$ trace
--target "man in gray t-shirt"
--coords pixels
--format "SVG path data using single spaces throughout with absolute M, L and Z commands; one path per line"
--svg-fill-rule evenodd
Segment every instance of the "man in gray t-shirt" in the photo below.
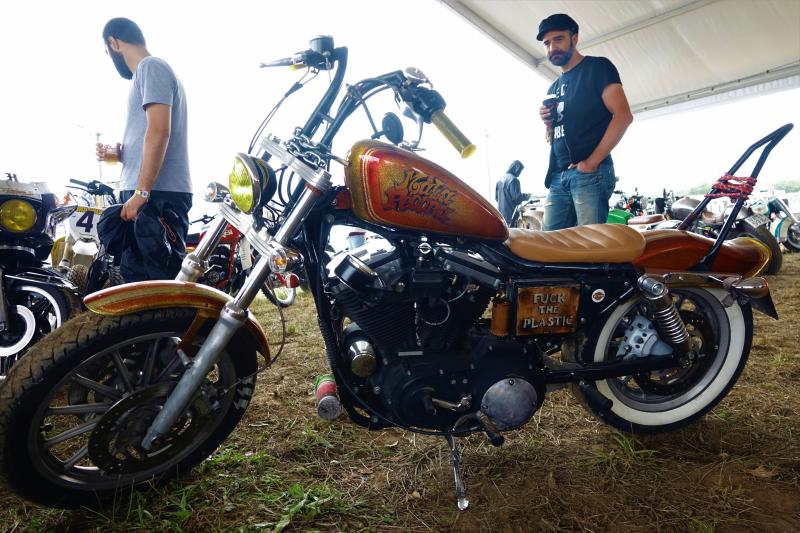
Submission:
M 124 251 L 121 258 L 122 272 L 126 282 L 154 279 L 167 279 L 175 276 L 185 249 L 185 241 L 188 230 L 188 212 L 192 204 L 192 184 L 188 164 L 186 99 L 182 84 L 166 61 L 150 55 L 140 28 L 131 20 L 124 18 L 110 19 L 104 28 L 103 37 L 107 52 L 121 77 L 132 81 L 128 99 L 127 119 L 120 154 L 122 165 L 120 200 L 124 203 L 120 215 L 122 220 L 132 222 L 136 245 Z M 104 160 L 106 156 L 104 146 L 97 144 L 97 159 Z

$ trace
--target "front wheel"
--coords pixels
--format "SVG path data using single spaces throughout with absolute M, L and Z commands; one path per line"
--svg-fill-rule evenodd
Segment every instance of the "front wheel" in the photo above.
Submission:
M 73 311 L 73 302 L 63 288 L 44 283 L 30 281 L 7 289 L 9 320 L 9 327 L 0 332 L 0 374 L 5 374 L 13 362 L 40 339 L 57 328 L 70 317 Z
M 251 398 L 255 380 L 256 359 L 254 350 L 235 336 L 205 380 L 199 393 L 172 429 L 149 451 L 139 446 L 146 431 L 184 370 L 178 347 L 190 356 L 196 354 L 210 326 L 209 321 L 198 330 L 192 327 L 198 312 L 192 309 L 163 309 L 113 317 L 85 313 L 69 322 L 38 344 L 12 369 L 0 393 L 0 473 L 10 487 L 21 496 L 44 505 L 66 507 L 95 504 L 117 497 L 152 480 L 164 480 L 191 469 L 214 451 L 237 425 Z M 187 331 L 198 331 L 191 338 L 181 341 Z
M 610 412 L 601 413 L 603 421 L 619 430 L 637 433 L 656 433 L 674 430 L 687 425 L 710 410 L 730 391 L 746 364 L 752 340 L 753 324 L 750 306 L 734 303 L 726 305 L 729 292 L 719 289 L 685 288 L 671 291 L 673 300 L 697 350 L 697 356 L 690 366 L 642 373 L 595 382 L 598 392 L 613 402 Z M 586 359 L 597 363 L 610 361 L 625 356 L 653 355 L 636 346 L 625 346 L 630 342 L 640 342 L 654 331 L 650 326 L 653 321 L 641 299 L 634 299 L 616 309 L 601 328 Z M 663 353 L 664 344 L 657 347 L 655 342 L 645 343 L 648 350 Z M 574 391 L 585 405 L 589 405 L 588 398 L 575 386 Z
M 789 250 L 793 252 L 797 252 L 800 251 L 800 223 L 794 222 L 789 227 L 787 231 L 786 238 L 784 242 L 784 246 Z

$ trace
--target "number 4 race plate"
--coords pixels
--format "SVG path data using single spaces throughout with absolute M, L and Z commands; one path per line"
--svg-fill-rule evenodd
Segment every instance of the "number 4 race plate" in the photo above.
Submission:
M 75 240 L 88 239 L 99 242 L 97 230 L 97 222 L 104 210 L 101 208 L 82 206 L 78 206 L 69 218 L 68 221 L 69 232 Z

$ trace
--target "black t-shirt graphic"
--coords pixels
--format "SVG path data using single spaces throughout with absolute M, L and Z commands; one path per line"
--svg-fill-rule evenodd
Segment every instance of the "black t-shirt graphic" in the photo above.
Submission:
M 562 74 L 550 87 L 548 93 L 558 96 L 558 110 L 553 133 L 553 148 L 558 170 L 565 170 L 572 164 L 585 160 L 591 154 L 602 138 L 611 120 L 612 116 L 602 101 L 602 92 L 609 84 L 621 82 L 617 69 L 607 58 L 601 57 L 585 56 L 579 64 L 569 71 Z

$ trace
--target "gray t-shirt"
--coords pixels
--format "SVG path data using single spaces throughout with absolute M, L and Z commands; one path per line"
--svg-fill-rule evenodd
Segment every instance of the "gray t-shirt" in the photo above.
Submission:
M 187 139 L 187 114 L 185 93 L 182 85 L 169 65 L 162 59 L 148 56 L 139 63 L 132 79 L 128 103 L 128 112 L 123 140 L 121 190 L 136 190 L 141 167 L 143 145 L 147 124 L 145 106 L 155 103 L 169 105 L 171 109 L 171 131 L 164 161 L 152 190 L 191 193 L 193 189 L 189 169 Z

